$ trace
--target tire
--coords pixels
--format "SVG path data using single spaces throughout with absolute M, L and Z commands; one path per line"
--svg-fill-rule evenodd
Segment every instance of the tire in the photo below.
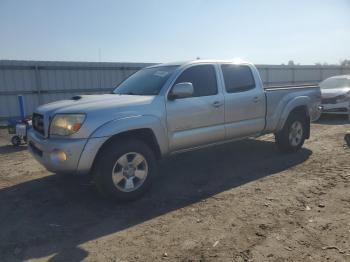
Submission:
M 143 142 L 138 140 L 128 139 L 126 140 L 117 140 L 112 142 L 102 149 L 97 158 L 93 171 L 93 178 L 98 190 L 102 195 L 123 201 L 127 201 L 137 199 L 146 192 L 157 173 L 157 163 L 155 155 L 151 148 Z
M 307 122 L 306 117 L 300 114 L 294 113 L 289 116 L 282 130 L 275 135 L 276 143 L 280 151 L 285 152 L 294 152 L 300 150 L 303 145 L 306 138 Z
M 18 136 L 13 136 L 11 139 L 11 143 L 15 146 L 19 146 L 21 143 L 21 138 Z

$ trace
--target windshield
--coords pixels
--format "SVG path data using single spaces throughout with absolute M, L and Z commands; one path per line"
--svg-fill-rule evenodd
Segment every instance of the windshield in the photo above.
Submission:
M 320 83 L 321 90 L 322 89 L 331 89 L 338 88 L 349 87 L 350 85 L 350 79 L 344 78 L 329 78 L 331 79 L 327 79 Z
M 154 67 L 142 69 L 129 77 L 117 86 L 113 92 L 113 93 L 117 94 L 140 95 L 158 95 L 162 87 L 176 69 L 179 66 L 160 66 L 158 67 Z

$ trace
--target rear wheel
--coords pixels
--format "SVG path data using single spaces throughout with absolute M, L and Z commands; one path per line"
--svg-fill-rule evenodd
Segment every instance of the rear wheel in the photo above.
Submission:
M 304 143 L 306 136 L 307 119 L 303 115 L 299 114 L 291 114 L 288 118 L 282 130 L 275 135 L 277 145 L 280 150 L 284 152 L 292 152 L 296 151 L 300 149 Z
M 128 139 L 123 141 L 119 140 L 107 145 L 99 155 L 94 170 L 94 180 L 99 191 L 103 194 L 121 200 L 131 200 L 140 197 L 150 187 L 151 183 L 157 172 L 157 163 L 153 151 L 146 144 L 141 141 Z

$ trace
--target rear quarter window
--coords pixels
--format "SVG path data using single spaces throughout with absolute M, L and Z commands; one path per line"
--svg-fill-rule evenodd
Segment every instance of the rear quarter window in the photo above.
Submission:
M 255 88 L 255 81 L 252 73 L 250 68 L 247 66 L 240 65 L 226 64 L 222 64 L 221 67 L 225 84 L 225 88 L 228 93 L 242 92 L 250 90 L 254 88 Z

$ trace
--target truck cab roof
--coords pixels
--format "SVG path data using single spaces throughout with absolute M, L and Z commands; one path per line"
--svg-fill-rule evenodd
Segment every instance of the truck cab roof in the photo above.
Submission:
M 205 59 L 207 60 L 198 59 L 196 60 L 179 61 L 175 62 L 163 63 L 150 66 L 147 68 L 162 66 L 184 66 L 192 64 L 211 63 L 215 64 L 220 63 L 229 63 L 236 64 L 253 65 L 253 64 L 239 59 L 227 60 Z

